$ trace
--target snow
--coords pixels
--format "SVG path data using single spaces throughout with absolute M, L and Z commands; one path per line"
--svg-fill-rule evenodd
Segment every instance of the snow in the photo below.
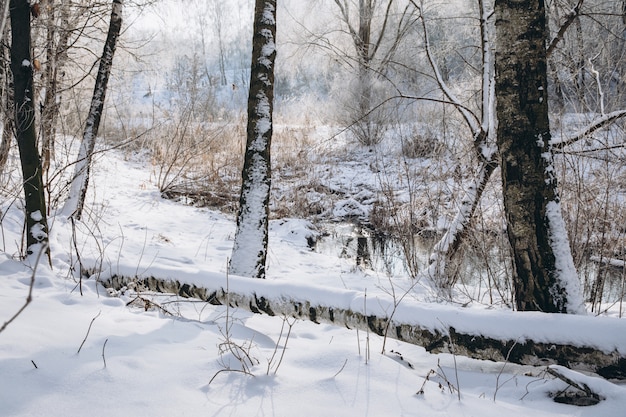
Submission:
M 568 312 L 584 314 L 585 310 L 578 277 L 571 252 L 565 224 L 563 218 L 560 203 L 553 201 L 549 201 L 546 206 L 546 217 L 549 223 L 550 237 L 550 243 L 555 255 L 555 267 L 557 278 L 560 281 L 559 286 L 566 290 Z
M 72 248 L 79 247 L 84 267 L 103 266 L 102 278 L 114 274 L 167 277 L 208 286 L 224 286 L 235 226 L 232 218 L 211 210 L 184 206 L 162 199 L 151 179 L 152 167 L 143 160 L 111 151 L 94 162 L 93 181 L 87 199 L 89 223 L 78 223 L 75 242 L 66 219 L 52 215 L 50 234 L 52 270 L 43 258 L 35 275 L 32 302 L 0 335 L 0 416 L 115 416 L 138 415 L 163 416 L 291 415 L 312 416 L 468 416 L 499 417 L 505 415 L 543 417 L 570 416 L 621 416 L 626 408 L 626 387 L 602 379 L 558 368 L 569 377 L 585 383 L 605 399 L 593 407 L 577 407 L 555 403 L 548 395 L 566 388 L 566 384 L 545 374 L 545 369 L 474 360 L 445 354 L 429 354 L 423 348 L 387 339 L 385 354 L 381 354 L 383 338 L 370 333 L 303 321 L 284 323 L 282 317 L 269 317 L 171 296 L 142 294 L 142 301 L 132 289 L 112 296 L 92 278 L 80 278 L 70 269 L 78 267 Z M 364 272 L 343 259 L 311 251 L 306 241 L 317 234 L 310 222 L 294 219 L 271 221 L 266 281 L 229 276 L 229 285 L 233 290 L 292 296 L 362 310 L 367 289 L 367 311 L 384 313 L 392 301 L 384 287 L 387 278 Z M 478 307 L 462 309 L 417 301 L 418 295 L 406 297 L 395 315 L 398 319 L 428 323 L 435 328 L 452 323 L 458 330 L 482 328 L 486 335 L 519 337 L 531 335 L 625 352 L 626 342 L 623 319 L 570 315 L 521 314 Z M 23 215 L 17 205 L 3 204 L 3 231 L 0 241 L 5 251 L 0 254 L 0 323 L 6 322 L 26 301 L 33 269 L 8 254 L 17 253 Z M 232 353 L 220 352 L 227 335 L 253 359 L 247 376 Z M 293 325 L 287 340 L 288 324 Z M 223 371 L 227 365 L 236 371 Z

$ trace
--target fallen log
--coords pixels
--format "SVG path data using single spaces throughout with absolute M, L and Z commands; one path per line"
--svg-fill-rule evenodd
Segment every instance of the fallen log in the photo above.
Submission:
M 594 372 L 606 378 L 626 379 L 626 321 L 622 319 L 588 316 L 461 308 L 416 302 L 406 299 L 400 303 L 388 297 L 379 295 L 370 297 L 361 292 L 334 288 L 323 288 L 276 281 L 244 278 L 197 272 L 186 282 L 168 278 L 126 276 L 115 274 L 100 274 L 98 279 L 105 287 L 120 290 L 126 287 L 138 290 L 177 294 L 182 297 L 196 298 L 215 305 L 226 305 L 273 316 L 288 316 L 312 321 L 316 323 L 324 322 L 355 329 L 369 330 L 379 335 L 422 346 L 431 353 L 451 353 L 477 359 L 515 363 L 525 365 L 542 365 L 557 364 L 571 369 Z

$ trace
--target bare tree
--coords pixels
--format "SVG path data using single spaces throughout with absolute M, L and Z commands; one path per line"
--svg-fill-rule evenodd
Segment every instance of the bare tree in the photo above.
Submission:
M 242 184 L 237 222 L 237 228 L 229 270 L 231 274 L 259 278 L 265 278 L 268 236 L 269 204 L 271 176 L 270 150 L 273 127 L 272 121 L 274 90 L 274 66 L 276 54 L 276 0 L 256 0 L 255 7 L 253 37 L 253 45 L 248 106 L 247 140 L 244 164 L 242 175 Z

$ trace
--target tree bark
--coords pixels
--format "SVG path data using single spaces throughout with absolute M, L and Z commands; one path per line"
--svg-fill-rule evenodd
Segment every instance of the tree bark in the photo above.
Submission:
M 120 33 L 122 22 L 123 0 L 113 0 L 109 29 L 100 61 L 90 108 L 79 152 L 75 172 L 70 187 L 70 193 L 63 209 L 63 213 L 72 216 L 77 220 L 81 218 L 90 175 L 90 168 L 97 135 L 103 111 L 107 87 L 118 37 Z
M 354 291 L 278 284 L 279 288 L 271 281 L 230 278 L 202 273 L 203 286 L 199 286 L 170 279 L 162 279 L 155 277 L 141 278 L 115 275 L 99 277 L 100 281 L 105 287 L 117 290 L 129 288 L 139 291 L 150 291 L 175 294 L 182 297 L 200 299 L 215 305 L 228 305 L 261 314 L 293 317 L 318 323 L 323 322 L 355 329 L 369 330 L 379 335 L 422 346 L 431 353 L 451 353 L 477 359 L 537 366 L 551 364 L 557 364 L 574 369 L 595 372 L 607 378 L 626 379 L 626 350 L 622 347 L 626 344 L 619 320 L 590 317 L 511 312 L 489 312 L 443 306 L 430 306 L 406 300 L 399 304 L 389 297 L 368 297 L 366 310 L 365 294 Z M 593 334 L 613 335 L 615 348 L 606 351 L 593 345 Z M 516 329 L 501 335 L 494 328 Z M 568 331 L 576 325 L 577 332 Z M 582 332 L 586 338 L 577 337 Z
M 47 0 L 45 17 L 46 33 L 46 59 L 45 70 L 42 77 L 42 82 L 45 93 L 41 115 L 42 161 L 44 173 L 48 172 L 51 161 L 55 159 L 55 143 L 56 129 L 60 106 L 59 93 L 59 74 L 63 72 L 62 68 L 67 54 L 67 44 L 72 31 L 68 26 L 69 5 L 54 3 L 54 0 Z
M 256 0 L 255 9 L 252 57 L 248 106 L 247 140 L 244 164 L 242 175 L 242 184 L 234 245 L 229 267 L 230 273 L 246 277 L 265 278 L 268 235 L 270 186 L 271 188 L 271 162 L 270 155 L 274 90 L 274 66 L 276 54 L 275 38 L 276 34 L 276 0 Z
M 11 0 L 10 7 L 10 16 L 12 32 L 11 55 L 11 66 L 14 84 L 15 128 L 24 182 L 26 226 L 26 252 L 27 256 L 44 250 L 48 252 L 48 230 L 46 204 L 44 194 L 41 159 L 36 145 L 35 116 L 35 111 L 33 103 L 33 68 L 31 56 L 31 29 L 30 18 L 31 8 L 28 0 Z
M 497 140 L 501 167 L 508 238 L 513 250 L 515 299 L 518 310 L 537 310 L 545 312 L 576 312 L 583 309 L 578 280 L 560 210 L 556 178 L 554 173 L 548 112 L 546 46 L 547 32 L 543 0 L 495 0 L 496 24 L 496 86 L 498 127 Z
M 12 114 L 14 111 L 12 92 L 12 76 L 9 63 L 10 59 L 9 54 L 5 47 L 0 52 L 0 117 L 2 117 L 2 131 L 0 135 L 0 173 L 4 172 L 9 155 L 11 143 L 14 131 Z M 5 36 L 4 29 L 0 34 L 4 38 Z M 7 19 L 8 17 L 8 6 L 7 8 Z M 8 34 L 8 24 L 6 27 Z M 7 0 L 6 5 L 10 3 Z

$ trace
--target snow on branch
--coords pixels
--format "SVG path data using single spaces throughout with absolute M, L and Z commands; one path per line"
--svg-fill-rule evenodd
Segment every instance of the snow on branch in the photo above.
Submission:
M 562 149 L 565 147 L 575 143 L 587 137 L 596 131 L 625 116 L 626 116 L 626 110 L 618 110 L 601 116 L 570 137 L 558 142 L 554 142 L 551 144 L 554 149 Z

